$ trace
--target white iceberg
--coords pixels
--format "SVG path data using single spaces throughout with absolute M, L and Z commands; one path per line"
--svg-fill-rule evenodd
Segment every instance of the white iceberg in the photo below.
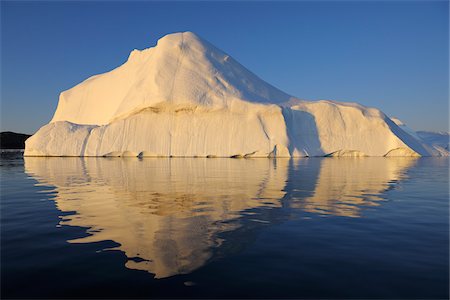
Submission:
M 52 120 L 26 141 L 25 156 L 149 156 L 200 157 L 265 157 L 332 156 L 383 156 L 394 153 L 405 156 L 422 156 L 439 155 L 438 151 L 426 145 L 419 139 L 405 132 L 380 110 L 353 103 L 341 103 L 330 101 L 302 101 L 283 92 L 263 81 L 228 55 L 191 32 L 169 34 L 160 39 L 155 47 L 143 50 L 133 50 L 125 64 L 109 72 L 94 76 L 61 94 L 57 109 Z

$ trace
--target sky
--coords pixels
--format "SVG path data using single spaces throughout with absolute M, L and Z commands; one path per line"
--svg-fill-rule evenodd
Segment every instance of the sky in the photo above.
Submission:
M 136 1 L 132 2 L 110 1 L 13 2 L 1 1 L 1 131 L 12 131 L 32 134 L 51 119 L 56 108 L 59 94 L 93 75 L 111 70 L 124 63 L 133 49 L 142 49 L 154 46 L 159 38 L 169 33 L 181 31 L 192 31 L 221 49 L 264 80 L 289 94 L 305 100 L 325 99 L 357 103 L 381 109 L 389 116 L 399 118 L 415 130 L 449 131 L 449 1 L 278 1 L 178 2 Z

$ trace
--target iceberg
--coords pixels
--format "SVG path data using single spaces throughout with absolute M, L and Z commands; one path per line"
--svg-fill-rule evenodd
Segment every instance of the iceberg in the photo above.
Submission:
M 25 156 L 65 156 L 216 157 L 297 157 L 320 156 L 424 156 L 441 155 L 433 148 L 428 146 L 420 139 L 406 132 L 380 110 L 353 103 L 344 103 L 326 100 L 316 101 L 305 101 L 289 95 L 270 85 L 248 70 L 227 54 L 191 32 L 168 34 L 158 41 L 156 46 L 143 50 L 133 50 L 124 64 L 109 72 L 91 77 L 72 88 L 61 93 L 56 111 L 50 123 L 44 126 L 26 141 Z
M 444 156 L 449 156 L 450 146 L 450 132 L 439 132 L 421 131 L 416 132 L 416 133 L 420 138 L 423 142 L 433 147 L 437 150 L 441 152 Z

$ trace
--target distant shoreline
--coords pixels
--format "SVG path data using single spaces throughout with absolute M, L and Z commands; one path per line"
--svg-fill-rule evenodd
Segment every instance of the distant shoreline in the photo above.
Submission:
M 25 148 L 25 142 L 31 135 L 7 131 L 5 132 L 0 132 L 0 148 L 3 153 L 3 150 L 24 150 Z

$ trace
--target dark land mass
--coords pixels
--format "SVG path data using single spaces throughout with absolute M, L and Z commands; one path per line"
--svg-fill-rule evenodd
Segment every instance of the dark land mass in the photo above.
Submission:
M 9 132 L 0 132 L 0 149 L 24 149 L 25 147 L 25 142 L 31 135 L 12 132 L 7 131 Z

